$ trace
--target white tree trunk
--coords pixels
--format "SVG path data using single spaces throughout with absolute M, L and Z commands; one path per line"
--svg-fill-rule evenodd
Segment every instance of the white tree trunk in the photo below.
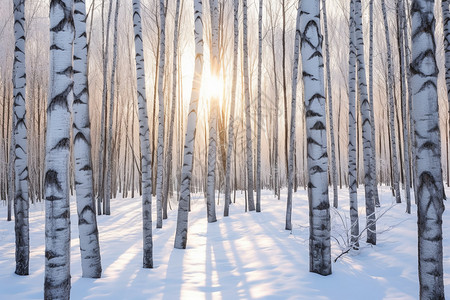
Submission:
M 409 135 L 407 117 L 407 108 L 406 110 L 407 94 L 406 96 L 407 84 L 406 79 L 409 77 L 406 73 L 405 67 L 406 63 L 404 42 L 406 38 L 404 35 L 404 26 L 406 26 L 406 17 L 404 11 L 404 7 L 403 0 L 399 0 L 397 6 L 398 4 L 399 18 L 399 33 L 400 63 L 400 70 L 402 89 L 401 101 L 403 121 L 402 120 L 403 128 L 403 140 L 404 148 L 403 146 L 404 160 L 405 188 L 407 205 L 406 212 L 411 214 L 411 206 L 410 183 L 410 173 L 409 150 Z
M 279 115 L 279 109 L 278 102 L 279 98 L 278 89 L 278 84 L 277 79 L 278 81 L 276 61 L 275 40 L 275 26 L 274 20 L 272 14 L 269 14 L 270 19 L 271 23 L 271 42 L 273 66 L 274 78 L 274 97 L 275 95 L 274 104 L 275 107 L 274 112 L 274 129 L 273 146 L 274 148 L 273 153 L 274 165 L 274 193 L 280 200 L 279 168 L 278 142 L 279 140 L 279 125 L 278 121 Z
M 25 37 L 25 0 L 14 0 L 14 26 L 15 44 L 13 74 L 14 95 L 13 116 L 14 120 L 13 125 L 13 132 L 15 143 L 14 149 L 15 149 L 14 161 L 15 165 L 15 178 L 14 182 L 15 186 L 14 201 L 15 231 L 16 249 L 15 253 L 16 265 L 15 273 L 19 275 L 29 275 L 29 208 L 28 185 L 27 133 L 26 120 L 26 84 Z
M 444 38 L 445 61 L 445 76 L 447 92 L 447 99 L 449 103 L 448 108 L 449 106 L 449 118 L 450 116 L 450 18 L 449 1 L 447 0 L 442 0 L 442 9 L 443 19 L 442 17 L 443 22 Z
M 437 85 L 438 67 L 436 63 L 436 45 L 434 36 L 435 20 L 433 13 L 434 7 L 434 1 L 418 0 L 413 0 L 411 7 L 412 31 L 412 61 L 410 66 L 413 101 L 413 113 L 415 134 L 416 164 L 418 179 L 418 205 L 417 209 L 418 221 L 418 268 L 420 291 L 420 299 L 444 299 L 443 268 L 442 223 L 442 215 L 444 210 L 443 197 L 444 193 L 441 169 L 441 149 L 438 108 L 438 96 Z
M 288 164 L 289 166 L 288 159 L 289 155 L 288 138 L 288 129 L 289 125 L 288 114 L 287 89 L 286 62 L 286 21 L 286 0 L 281 0 L 282 14 L 282 76 L 283 82 L 282 89 L 283 87 L 284 113 L 284 127 L 285 131 L 284 138 L 284 145 L 286 176 L 286 181 L 288 181 Z
M 410 147 L 411 159 L 411 170 L 412 182 L 415 192 L 417 185 L 418 180 L 417 177 L 417 171 L 415 167 L 416 155 L 416 148 L 413 146 L 415 142 L 414 126 L 412 108 L 413 110 L 412 101 L 412 97 L 411 74 L 410 66 L 411 58 L 411 49 L 410 45 L 411 41 L 409 31 L 409 26 L 403 26 L 403 31 L 405 47 L 405 57 L 406 73 L 408 84 L 408 97 L 409 119 L 404 121 L 409 122 L 410 139 L 409 143 Z M 405 15 L 408 10 L 409 6 L 407 1 L 404 2 L 405 7 L 404 9 Z M 416 192 L 414 194 L 416 204 L 418 203 L 417 199 L 418 196 Z
M 450 19 L 449 0 L 442 0 L 443 25 L 444 33 L 444 40 L 445 62 L 445 76 L 447 92 L 448 108 L 448 114 L 447 121 L 450 127 Z M 448 159 L 448 153 L 447 155 L 447 184 L 450 185 L 450 162 Z M 450 144 L 447 147 L 447 151 L 449 151 Z M 404 27 L 406 31 L 406 26 L 404 26 Z M 409 132 L 412 132 L 411 128 Z
M 233 28 L 234 32 L 233 55 L 233 65 L 232 86 L 231 99 L 230 114 L 228 128 L 228 141 L 227 154 L 226 167 L 225 190 L 224 216 L 229 216 L 229 205 L 231 202 L 231 158 L 233 150 L 234 138 L 234 123 L 235 105 L 236 91 L 237 69 L 238 57 L 239 35 L 239 0 L 233 0 L 234 14 L 234 19 Z
M 328 37 L 327 11 L 326 4 L 326 0 L 322 0 L 323 19 L 324 25 L 324 31 L 325 51 L 326 55 L 325 56 L 326 64 L 327 84 L 329 123 L 330 140 L 331 168 L 331 179 L 333 187 L 333 205 L 336 209 L 338 206 L 338 196 L 337 177 L 337 173 L 335 147 L 334 125 L 333 118 L 332 89 L 330 59 L 330 55 Z
M 285 230 L 292 230 L 292 224 L 291 220 L 292 212 L 292 204 L 293 184 L 294 162 L 295 143 L 296 119 L 296 102 L 298 79 L 298 70 L 300 50 L 300 41 L 301 37 L 300 26 L 301 13 L 300 4 L 299 0 L 299 6 L 297 10 L 295 38 L 294 51 L 293 68 L 292 75 L 292 89 L 291 112 L 291 122 L 290 139 L 289 143 L 290 147 L 289 149 L 288 172 L 288 193 L 286 205 L 286 213 Z
M 153 268 L 153 251 L 152 228 L 152 173 L 151 166 L 150 137 L 148 120 L 147 103 L 145 84 L 145 74 L 144 55 L 142 35 L 142 28 L 140 4 L 140 0 L 133 0 L 133 24 L 134 32 L 137 85 L 137 101 L 139 117 L 139 130 L 142 173 L 142 202 L 143 234 L 143 268 Z
M 252 130 L 251 125 L 252 121 L 251 110 L 251 106 L 249 80 L 249 65 L 248 48 L 248 38 L 247 34 L 248 30 L 247 19 L 247 0 L 243 0 L 243 58 L 244 80 L 245 113 L 246 124 L 246 128 L 247 166 L 247 189 L 248 207 L 249 211 L 255 210 L 255 207 L 253 195 L 254 186 L 253 181 L 253 155 L 252 134 Z
M 392 148 L 392 154 L 394 182 L 395 197 L 397 203 L 401 203 L 401 198 L 399 184 L 399 171 L 397 153 L 397 143 L 395 133 L 395 116 L 394 93 L 393 89 L 394 81 L 394 75 L 393 64 L 390 41 L 389 31 L 385 1 L 381 0 L 381 4 L 382 8 L 384 24 L 385 28 L 385 34 L 387 47 L 388 83 L 388 89 L 390 125 L 390 136 Z
M 210 100 L 209 129 L 208 161 L 207 186 L 207 217 L 209 223 L 217 221 L 215 210 L 215 173 L 217 145 L 217 130 L 218 100 L 217 93 L 215 93 Z M 219 13 L 218 0 L 210 0 L 211 30 L 212 51 L 211 54 L 211 74 L 217 81 L 219 76 Z
M 45 232 L 45 266 L 44 299 L 70 299 L 70 214 L 69 191 L 69 170 L 71 115 L 73 96 L 72 66 L 74 30 L 73 17 L 73 0 L 62 0 L 50 2 L 50 86 L 47 111 L 46 152 L 44 185 L 45 191 L 45 209 L 46 213 Z
M 118 47 L 117 43 L 118 35 L 118 29 L 117 31 L 118 23 L 119 1 L 120 0 L 116 0 L 115 7 L 114 24 L 113 47 L 113 57 L 111 74 L 110 83 L 110 93 L 108 130 L 107 147 L 106 182 L 104 202 L 104 214 L 110 215 L 110 206 L 112 182 L 112 163 L 113 165 L 112 141 L 113 135 L 112 137 L 113 128 L 112 130 L 113 120 L 114 107 L 115 89 L 115 77 L 117 65 L 117 57 Z
M 257 150 L 256 173 L 256 212 L 261 212 L 261 150 L 262 110 L 262 97 L 261 93 L 262 79 L 262 60 L 263 50 L 262 46 L 263 40 L 263 0 L 260 0 L 259 3 L 258 26 L 258 41 L 259 39 L 258 48 L 258 74 L 257 109 L 258 116 L 257 127 Z
M 308 171 L 309 178 L 308 187 L 310 234 L 309 244 L 310 260 L 310 271 L 323 275 L 331 274 L 330 216 L 329 207 L 327 171 L 328 167 L 325 100 L 324 93 L 324 85 L 322 51 L 322 36 L 320 32 L 320 13 L 319 0 L 313 1 L 300 1 L 300 21 L 301 47 L 305 104 L 306 120 Z
M 107 99 L 108 94 L 107 91 L 108 87 L 107 83 L 108 71 L 109 49 L 109 30 L 111 21 L 112 5 L 113 0 L 111 0 L 109 4 L 107 25 L 106 36 L 106 41 L 102 44 L 103 52 L 103 82 L 102 97 L 101 120 L 100 131 L 98 161 L 99 159 L 98 176 L 98 188 L 97 195 L 98 193 L 97 206 L 97 213 L 99 216 L 102 212 L 102 208 L 101 201 L 104 207 L 105 185 L 104 187 L 105 179 L 104 172 L 105 168 L 104 164 L 106 163 L 105 138 L 106 127 Z M 103 25 L 103 16 L 104 0 L 102 0 L 102 27 Z M 103 33 L 102 36 L 103 39 Z
M 188 220 L 188 214 L 190 199 L 190 188 L 193 163 L 195 138 L 197 118 L 197 111 L 201 84 L 203 64 L 203 34 L 202 11 L 202 0 L 194 0 L 194 19 L 195 27 L 194 31 L 195 35 L 195 69 L 187 124 L 183 157 L 184 157 L 181 176 L 180 198 L 179 202 L 178 211 L 176 233 L 174 247 L 180 249 L 185 249 L 187 244 Z
M 15 140 L 14 127 L 15 129 L 14 121 L 15 123 L 14 113 L 13 109 L 10 110 L 8 104 L 8 111 L 10 111 L 11 116 L 11 125 L 9 149 L 7 151 L 9 152 L 8 171 L 8 196 L 7 211 L 8 209 L 7 217 L 7 221 L 13 220 L 11 214 L 13 205 L 15 190 L 15 170 L 14 166 L 15 162 Z M 8 130 L 9 132 L 9 127 Z
M 349 129 L 348 152 L 348 162 L 349 167 L 348 172 L 349 197 L 350 201 L 351 242 L 354 248 L 359 247 L 358 239 L 359 231 L 358 203 L 357 194 L 357 135 L 356 137 L 357 129 L 357 120 L 356 97 L 356 59 L 355 36 L 354 7 L 354 0 L 352 0 L 350 6 L 349 33 L 349 79 L 348 93 L 349 99 L 349 114 L 348 125 Z
M 370 104 L 368 99 L 366 77 L 364 53 L 364 47 L 363 34 L 362 19 L 361 0 L 356 0 L 354 13 L 355 23 L 355 32 L 357 56 L 357 62 L 358 78 L 361 118 L 362 116 L 362 134 L 363 144 L 365 191 L 366 213 L 367 228 L 368 226 L 367 237 L 367 242 L 376 245 L 376 229 L 375 206 L 375 202 L 373 180 L 373 173 L 371 159 L 372 153 L 372 127 L 370 119 L 371 111 Z
M 156 212 L 157 216 L 157 228 L 162 228 L 162 208 L 163 186 L 164 153 L 164 81 L 165 55 L 165 7 L 164 0 L 160 0 L 159 4 L 160 6 L 160 47 L 158 79 L 158 99 L 159 103 L 158 120 L 159 124 L 158 125 L 157 166 L 157 186 L 156 188 L 157 200 Z
M 74 96 L 73 107 L 73 144 L 74 142 L 73 155 L 75 164 L 74 169 L 77 205 L 78 221 L 80 245 L 82 272 L 82 277 L 95 278 L 100 278 L 102 272 L 98 232 L 95 210 L 95 201 L 93 187 L 93 180 L 91 156 L 91 142 L 90 129 L 87 60 L 86 17 L 86 9 L 84 0 L 76 0 L 74 3 L 74 25 L 75 31 L 73 64 L 74 70 L 73 78 L 74 82 L 73 92 Z
M 372 130 L 372 139 L 371 141 L 373 146 L 372 149 L 371 161 L 372 167 L 373 192 L 376 206 L 379 207 L 380 205 L 378 193 L 378 188 L 376 157 L 376 147 L 375 138 L 376 140 L 375 131 L 375 116 L 374 107 L 373 84 L 373 14 L 373 0 L 369 0 L 369 54 L 369 100 L 371 111 L 370 117 Z
M 178 54 L 179 24 L 180 6 L 180 0 L 177 0 L 176 3 L 175 23 L 174 30 L 173 53 L 172 86 L 172 101 L 171 106 L 170 119 L 169 124 L 175 124 L 175 115 L 177 99 L 177 82 L 178 68 L 177 64 Z M 173 141 L 174 129 L 175 126 L 170 126 L 169 128 L 168 147 L 167 151 L 166 170 L 167 170 L 166 179 L 164 184 L 163 207 L 163 219 L 167 219 L 167 212 L 169 197 L 169 188 L 171 180 L 172 174 Z

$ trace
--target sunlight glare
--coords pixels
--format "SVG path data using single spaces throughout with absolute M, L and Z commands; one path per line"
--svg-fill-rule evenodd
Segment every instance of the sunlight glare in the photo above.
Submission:
M 202 91 L 203 97 L 205 97 L 209 101 L 212 99 L 220 99 L 223 89 L 223 82 L 218 77 L 209 75 L 211 76 L 203 76 L 202 81 Z

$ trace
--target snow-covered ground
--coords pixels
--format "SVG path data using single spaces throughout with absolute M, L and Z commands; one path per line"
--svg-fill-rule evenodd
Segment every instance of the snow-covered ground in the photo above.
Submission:
M 103 275 L 101 279 L 91 279 L 81 278 L 81 269 L 75 204 L 72 200 L 72 249 L 71 253 L 72 299 L 341 299 L 418 299 L 416 206 L 410 216 L 405 213 L 405 204 L 395 205 L 389 189 L 383 186 L 380 191 L 381 206 L 377 214 L 385 213 L 378 221 L 378 245 L 369 247 L 363 240 L 360 250 L 343 256 L 333 264 L 333 274 L 325 277 L 309 273 L 308 242 L 308 212 L 307 193 L 302 189 L 294 194 L 293 209 L 293 232 L 284 230 L 285 210 L 285 201 L 275 199 L 270 191 L 263 192 L 261 213 L 244 213 L 243 194 L 237 193 L 237 203 L 230 206 L 230 217 L 222 218 L 222 204 L 217 207 L 217 223 L 207 224 L 203 196 L 197 195 L 192 201 L 192 211 L 189 217 L 188 249 L 184 250 L 173 249 L 173 245 L 176 222 L 176 210 L 171 211 L 161 230 L 154 227 L 154 269 L 141 269 L 142 260 L 141 219 L 140 199 L 114 199 L 111 204 L 111 216 L 98 217 L 100 235 Z M 44 204 L 31 205 L 30 221 L 31 233 L 30 275 L 23 277 L 14 274 L 14 222 L 5 222 L 6 206 L 0 206 L 0 299 L 43 299 L 44 265 Z M 347 235 L 344 224 L 348 221 L 348 190 L 340 190 L 340 208 L 332 211 L 332 257 L 333 261 L 340 253 Z M 450 296 L 450 213 L 447 209 L 444 216 L 444 262 L 446 294 Z M 365 221 L 363 192 L 359 189 L 360 229 L 364 227 Z M 450 188 L 445 191 L 450 195 Z

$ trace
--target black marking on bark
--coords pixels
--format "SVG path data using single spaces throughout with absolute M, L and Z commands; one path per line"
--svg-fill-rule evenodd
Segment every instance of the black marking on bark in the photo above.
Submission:
M 73 74 L 73 70 L 72 66 L 70 66 L 68 67 L 62 71 L 56 73 L 59 75 L 63 75 L 70 76 Z
M 63 50 L 63 49 L 56 45 L 57 44 L 53 44 L 50 46 L 50 50 Z
M 90 165 L 86 165 L 84 166 L 79 170 L 84 171 L 88 171 L 92 170 L 91 166 Z
M 433 89 L 435 92 L 437 89 L 437 87 L 434 79 L 430 79 L 423 83 L 423 84 L 420 88 L 416 93 L 417 94 L 429 88 Z
M 314 138 L 308 137 L 307 140 L 307 144 L 314 144 L 320 146 L 322 145 L 313 139 Z
M 432 150 L 430 151 L 435 152 L 436 149 L 437 151 L 438 146 L 439 145 L 437 145 L 431 141 L 427 141 L 421 145 L 418 151 L 420 152 L 424 150 Z
M 65 109 L 69 112 L 68 99 L 69 94 L 72 92 L 73 88 L 73 81 L 72 83 L 68 85 L 66 89 L 61 93 L 53 97 L 50 102 L 47 108 L 51 111 L 56 110 L 54 109 L 58 106 Z
M 47 260 L 53 259 L 54 258 L 59 256 L 54 252 L 50 250 L 46 251 L 45 252 L 45 256 Z
M 324 124 L 320 121 L 319 121 L 315 123 L 313 127 L 309 128 L 312 130 L 326 130 L 326 128 Z
M 82 141 L 85 143 L 89 145 L 89 141 L 87 140 L 85 136 L 82 132 L 79 132 L 75 135 L 74 139 L 74 143 L 76 143 Z
M 56 150 L 64 150 L 69 148 L 70 143 L 69 138 L 62 138 L 51 150 L 51 151 Z
M 50 169 L 46 172 L 45 176 L 44 183 L 45 188 L 54 187 L 55 187 L 58 192 L 61 192 L 62 190 L 61 184 L 58 180 L 58 173 L 55 171 L 51 169 Z
M 319 113 L 312 110 L 307 110 L 306 113 L 306 118 L 313 117 L 322 117 L 322 114 Z
M 321 173 L 326 172 L 319 166 L 314 166 L 309 170 L 311 171 L 310 174 L 313 175 L 317 173 Z

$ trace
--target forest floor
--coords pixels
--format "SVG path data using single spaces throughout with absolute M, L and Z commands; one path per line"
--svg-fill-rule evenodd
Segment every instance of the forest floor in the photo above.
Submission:
M 189 221 L 188 248 L 184 250 L 173 249 L 177 210 L 171 210 L 161 229 L 156 229 L 153 221 L 154 269 L 142 269 L 141 208 L 141 199 L 113 199 L 111 205 L 112 216 L 98 216 L 103 272 L 102 279 L 82 279 L 75 202 L 72 198 L 71 213 L 72 230 L 71 249 L 72 299 L 290 299 L 418 299 L 416 206 L 412 205 L 412 215 L 405 214 L 405 204 L 395 204 L 389 188 L 380 187 L 381 206 L 377 211 L 377 216 L 381 216 L 377 224 L 378 244 L 374 246 L 366 244 L 364 234 L 358 251 L 352 250 L 332 264 L 333 274 L 325 277 L 309 273 L 308 238 L 309 234 L 307 193 L 302 188 L 294 194 L 293 209 L 293 231 L 284 231 L 285 201 L 275 199 L 270 191 L 264 191 L 262 197 L 262 213 L 244 213 L 243 194 L 237 193 L 236 204 L 230 205 L 230 217 L 224 218 L 222 205 L 217 206 L 217 223 L 208 224 L 206 220 L 206 208 L 202 194 L 194 196 Z M 6 222 L 6 206 L 0 206 L 0 288 L 0 299 L 42 299 L 44 276 L 44 204 L 31 204 L 30 221 L 30 240 L 31 244 L 30 275 L 21 277 L 14 274 L 14 222 Z M 348 218 L 348 190 L 339 190 L 340 208 L 331 210 L 332 222 L 332 261 L 341 254 L 347 238 Z M 450 213 L 448 208 L 443 215 L 445 293 L 450 296 Z M 360 229 L 365 228 L 364 190 L 359 188 Z M 450 196 L 450 188 L 445 191 Z

